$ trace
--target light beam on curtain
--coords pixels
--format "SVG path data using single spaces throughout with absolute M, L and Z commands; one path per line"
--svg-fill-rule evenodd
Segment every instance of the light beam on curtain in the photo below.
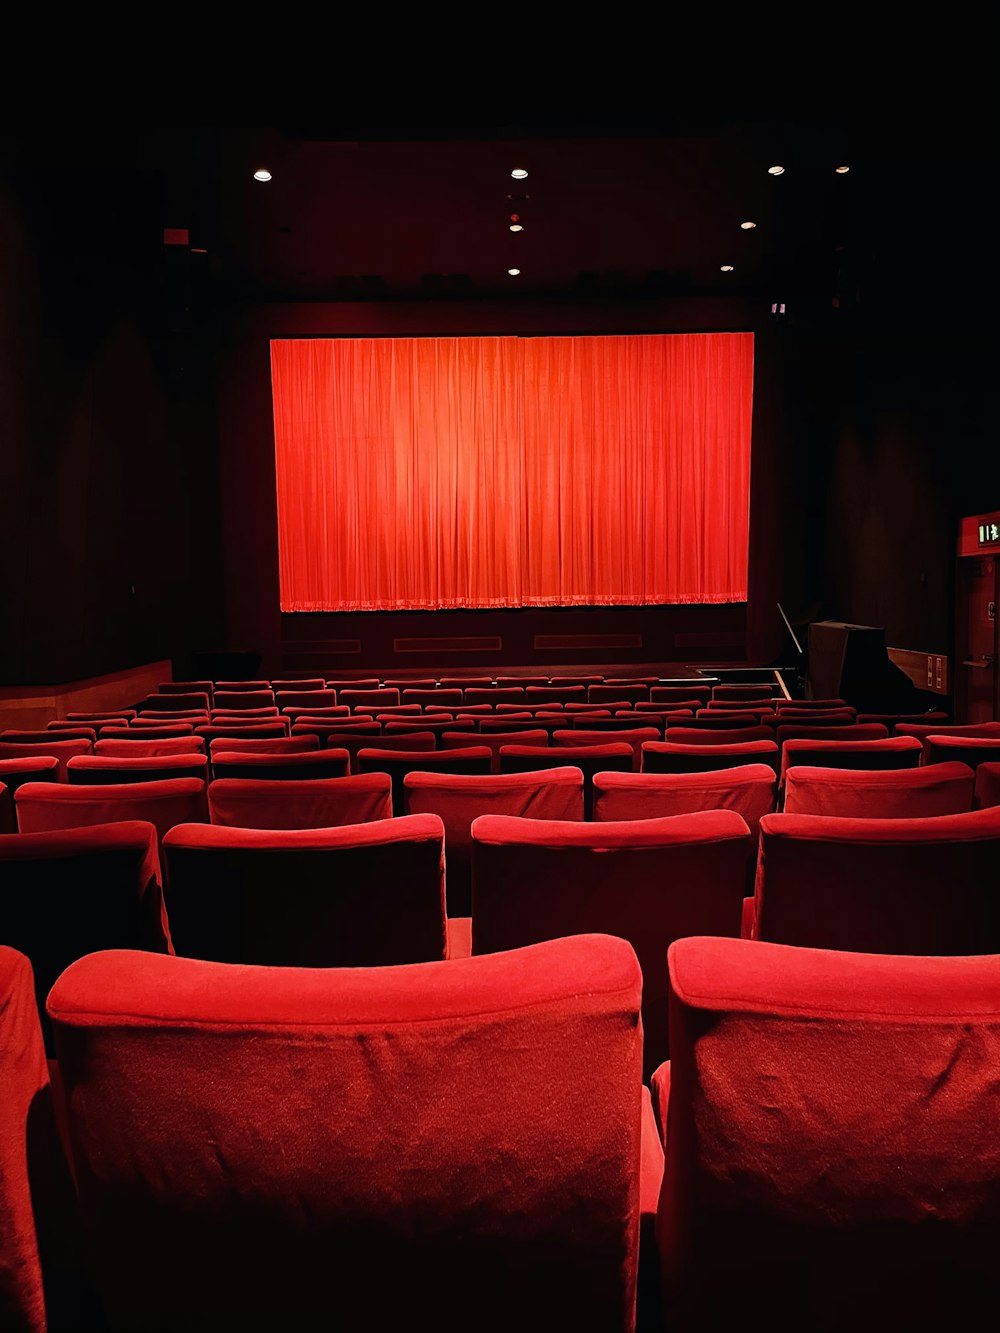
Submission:
M 506 337 L 274 340 L 271 345 L 282 611 L 317 611 L 729 602 L 746 601 L 753 358 L 752 333 L 527 338 Z

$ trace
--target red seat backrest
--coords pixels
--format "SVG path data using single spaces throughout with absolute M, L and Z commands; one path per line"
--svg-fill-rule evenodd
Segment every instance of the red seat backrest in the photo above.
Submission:
M 93 786 L 43 783 L 24 784 L 15 795 L 18 825 L 22 834 L 137 820 L 154 824 L 160 838 L 175 824 L 207 820 L 206 785 L 202 779 L 185 777 L 160 781 Z
M 853 819 L 891 818 L 912 819 L 964 813 L 973 809 L 974 770 L 961 763 L 940 763 L 928 767 L 893 770 L 860 770 L 798 766 L 787 768 L 784 775 L 784 811 L 789 814 L 822 815 Z
M 859 769 L 904 769 L 918 766 L 921 755 L 920 743 L 913 738 L 890 737 L 868 741 L 844 741 L 837 739 L 810 740 L 794 738 L 786 741 L 781 749 L 782 773 L 795 764 L 801 766 Z
M 363 823 L 390 818 L 392 814 L 390 780 L 383 774 L 372 774 L 355 777 L 293 781 L 284 780 L 222 779 L 210 783 L 208 794 L 211 823 L 229 827 L 275 829 L 321 828 Z
M 68 739 L 24 744 L 4 742 L 0 742 L 0 760 L 20 760 L 37 757 L 56 758 L 58 765 L 59 783 L 66 783 L 66 763 L 72 756 L 93 753 L 93 744 L 87 739 Z
M 532 819 L 583 820 L 583 778 L 579 769 L 565 767 L 546 771 L 485 777 L 412 772 L 404 778 L 405 808 L 407 814 L 435 813 L 443 819 L 446 832 L 448 916 L 468 916 L 471 909 L 471 828 L 473 821 L 481 815 L 489 813 L 516 815 Z
M 150 738 L 146 734 L 123 738 L 98 740 L 93 747 L 95 755 L 123 757 L 155 756 L 177 754 L 205 753 L 206 745 L 204 738 L 200 736 L 187 736 L 161 739 Z
M 642 748 L 642 773 L 687 773 L 716 771 L 744 764 L 767 764 L 777 770 L 780 760 L 780 753 L 774 740 L 758 740 L 729 744 L 687 744 L 672 742 L 645 742 Z
M 1000 1081 L 986 1072 L 1000 1067 L 1000 958 L 894 958 L 690 937 L 670 948 L 671 1064 L 655 1082 L 659 1101 L 669 1086 L 669 1133 L 657 1224 L 663 1271 L 665 1324 L 674 1328 L 847 1329 L 863 1308 L 866 1328 L 987 1329 L 996 1287 L 996 1183 L 1000 1175 Z
M 445 958 L 443 826 L 433 815 L 304 830 L 260 830 L 197 824 L 176 827 L 164 840 L 163 853 L 169 884 L 167 901 L 176 953 L 222 962 L 287 967 L 360 967 L 421 962 Z
M 399 816 L 405 813 L 404 779 L 409 772 L 436 772 L 487 775 L 491 772 L 494 752 L 486 745 L 433 751 L 388 750 L 383 748 L 361 748 L 357 755 L 357 768 L 360 773 L 383 773 L 391 777 L 393 814 Z
M 181 777 L 194 777 L 206 782 L 208 774 L 208 759 L 202 754 L 178 754 L 153 757 L 141 756 L 114 757 L 103 755 L 84 755 L 71 758 L 67 764 L 67 776 L 70 783 L 77 785 L 113 785 L 140 782 L 156 782 Z
M 658 740 L 661 733 L 657 727 L 640 727 L 597 729 L 579 728 L 574 724 L 573 730 L 555 730 L 553 737 L 553 745 L 571 750 L 577 746 L 590 747 L 594 745 L 612 741 L 630 745 L 633 752 L 633 770 L 638 771 L 641 765 L 642 746 L 645 742 Z
M 1000 808 L 932 818 L 847 818 L 789 814 L 766 816 L 761 822 L 761 845 L 753 913 L 755 938 L 803 946 L 898 954 L 964 954 L 1000 951 L 1000 894 L 997 890 L 996 866 L 1000 857 Z
M 667 774 L 647 773 L 602 773 L 595 778 L 594 819 L 599 822 L 656 819 L 709 810 L 731 810 L 740 815 L 750 829 L 754 854 L 760 818 L 775 811 L 777 800 L 777 777 L 771 765 L 759 763 L 700 773 Z
M 632 949 L 622 940 L 583 936 L 498 956 L 394 967 L 333 969 L 255 968 L 114 952 L 89 957 L 64 973 L 49 999 L 66 1085 L 82 1198 L 102 1298 L 123 1328 L 147 1323 L 152 1291 L 162 1327 L 182 1327 L 195 1309 L 203 1329 L 300 1329 L 329 1327 L 332 1292 L 339 1327 L 470 1329 L 525 1327 L 587 1329 L 621 1333 L 633 1328 L 638 1239 L 641 1094 L 640 972 Z
M 627 939 L 635 950 L 643 972 L 644 1067 L 648 1076 L 668 1055 L 667 996 L 663 965 L 668 945 L 681 936 L 703 932 L 739 936 L 751 836 L 743 819 L 729 810 L 611 823 L 572 823 L 490 815 L 476 819 L 472 825 L 473 953 L 493 953 L 564 936 L 598 932 Z

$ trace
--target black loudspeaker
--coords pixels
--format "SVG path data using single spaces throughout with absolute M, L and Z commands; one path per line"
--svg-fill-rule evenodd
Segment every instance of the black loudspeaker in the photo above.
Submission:
M 843 698 L 860 711 L 911 711 L 917 692 L 910 679 L 889 660 L 883 628 L 857 625 L 838 621 L 821 621 L 809 626 L 809 675 L 812 698 Z

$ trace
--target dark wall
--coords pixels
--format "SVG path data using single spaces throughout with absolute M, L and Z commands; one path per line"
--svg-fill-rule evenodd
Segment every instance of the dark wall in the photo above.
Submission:
M 803 392 L 803 445 L 809 456 L 805 502 L 807 513 L 807 587 L 829 616 L 885 627 L 890 645 L 929 652 L 950 653 L 953 634 L 954 554 L 959 517 L 1000 506 L 1000 455 L 990 408 L 990 339 L 966 328 L 949 331 L 893 327 L 859 328 L 834 336 L 805 336 L 795 371 Z
M 40 157 L 25 170 L 19 160 L 0 159 L 0 682 L 23 684 L 54 683 L 101 674 L 168 656 L 183 662 L 192 648 L 217 641 L 222 618 L 213 384 L 207 331 L 197 328 L 185 272 L 171 267 L 145 213 L 137 208 L 131 182 L 117 182 L 118 197 L 103 193 L 100 182 L 59 178 L 58 193 Z
M 637 661 L 766 659 L 777 652 L 783 636 L 774 604 L 778 597 L 797 605 L 802 595 L 801 527 L 794 499 L 799 468 L 788 432 L 780 336 L 754 306 L 730 299 L 631 302 L 564 301 L 289 304 L 234 307 L 219 321 L 219 415 L 228 646 L 262 651 L 265 670 L 307 670 L 323 664 L 344 672 L 371 666 L 397 670 L 435 665 L 557 663 L 561 660 Z M 395 653 L 396 639 L 418 636 L 460 637 L 499 633 L 497 620 L 481 612 L 403 613 L 282 617 L 279 608 L 273 430 L 268 341 L 273 337 L 566 332 L 737 331 L 756 331 L 749 602 L 746 607 L 631 608 L 511 613 L 497 653 Z M 568 655 L 532 647 L 534 634 L 639 634 L 643 643 L 636 648 L 599 646 Z M 339 655 L 335 641 L 351 641 L 352 649 Z

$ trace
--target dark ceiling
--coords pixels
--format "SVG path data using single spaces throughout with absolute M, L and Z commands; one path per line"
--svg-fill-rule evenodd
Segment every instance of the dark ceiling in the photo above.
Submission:
M 966 123 L 956 136 L 952 119 L 928 104 L 909 106 L 905 120 L 894 111 L 763 120 L 684 117 L 657 120 L 552 122 L 531 125 L 350 123 L 254 128 L 117 126 L 96 138 L 88 127 L 0 141 L 6 167 L 31 187 L 35 225 L 81 265 L 88 255 L 152 257 L 208 300 L 371 300 L 401 298 L 632 297 L 734 293 L 820 309 L 895 309 L 905 316 L 946 291 L 951 304 L 971 309 L 991 277 L 982 272 L 991 183 L 983 131 Z M 188 229 L 187 247 L 163 247 L 166 227 Z M 252 179 L 261 165 L 274 174 L 266 185 Z M 525 230 L 515 236 L 507 228 L 516 212 Z M 513 166 L 530 171 L 523 183 L 510 179 Z

